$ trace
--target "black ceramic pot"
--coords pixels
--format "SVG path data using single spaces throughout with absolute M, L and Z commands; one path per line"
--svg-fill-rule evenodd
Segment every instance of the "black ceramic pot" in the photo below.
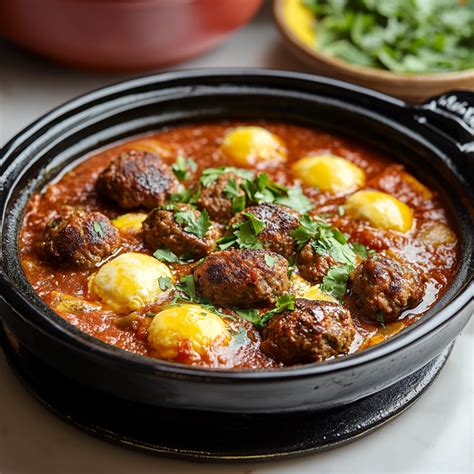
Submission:
M 2 181 L 0 201 L 2 215 L 1 292 L 8 308 L 1 315 L 4 324 L 30 351 L 49 365 L 82 384 L 133 401 L 157 406 L 240 413 L 277 413 L 333 408 L 375 393 L 408 376 L 438 355 L 462 331 L 473 311 L 473 200 L 472 189 L 474 160 L 472 140 L 474 93 L 453 92 L 424 104 L 413 106 L 379 93 L 327 78 L 286 72 L 233 69 L 173 72 L 136 79 L 87 94 L 51 112 L 20 133 L 4 147 L 0 155 Z M 19 264 L 17 239 L 25 204 L 32 192 L 39 189 L 75 160 L 99 147 L 149 131 L 174 124 L 236 118 L 266 118 L 324 128 L 368 142 L 403 162 L 429 185 L 438 189 L 444 194 L 461 238 L 462 257 L 459 270 L 449 290 L 423 319 L 383 344 L 337 360 L 297 367 L 253 372 L 213 370 L 194 368 L 135 355 L 105 344 L 79 331 L 53 312 L 36 296 L 27 282 Z

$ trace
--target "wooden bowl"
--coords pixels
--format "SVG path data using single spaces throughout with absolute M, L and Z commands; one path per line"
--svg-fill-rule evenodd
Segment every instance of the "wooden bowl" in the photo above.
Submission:
M 450 90 L 474 90 L 474 69 L 456 72 L 429 74 L 412 75 L 396 73 L 386 70 L 356 65 L 318 51 L 314 45 L 314 33 L 312 33 L 312 17 L 301 4 L 301 0 L 273 0 L 273 13 L 275 22 L 284 38 L 294 52 L 315 72 L 343 80 L 355 83 L 410 101 L 422 101 Z
M 182 61 L 198 55 L 214 47 L 233 31 L 248 22 L 260 7 L 262 0 L 0 0 L 0 35 L 25 48 L 61 63 L 75 67 L 105 71 L 130 72 L 150 70 Z

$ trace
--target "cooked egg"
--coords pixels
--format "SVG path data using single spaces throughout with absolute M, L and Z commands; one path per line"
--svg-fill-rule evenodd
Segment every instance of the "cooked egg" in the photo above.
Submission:
M 219 345 L 224 346 L 229 344 L 231 337 L 224 321 L 216 314 L 197 304 L 181 304 L 166 308 L 157 314 L 148 328 L 148 341 L 157 357 L 168 360 L 174 360 L 183 351 L 191 351 L 201 356 L 207 354 L 212 347 Z
M 418 236 L 423 243 L 436 247 L 442 245 L 448 245 L 453 244 L 457 241 L 456 236 L 449 227 L 442 223 L 433 221 L 423 226 L 422 230 L 419 232 Z
M 117 217 L 111 221 L 114 226 L 118 228 L 120 232 L 125 233 L 137 233 L 141 231 L 142 222 L 147 218 L 147 214 L 143 213 L 128 213 Z
M 157 300 L 163 292 L 159 284 L 159 277 L 174 279 L 171 272 L 165 264 L 150 256 L 143 254 L 131 252 L 120 255 L 104 265 L 100 269 L 89 281 L 89 290 L 91 294 L 97 297 L 113 310 L 119 313 L 125 313 L 139 309 Z
M 335 303 L 338 303 L 338 300 L 328 293 L 325 292 L 320 289 L 320 285 L 313 285 L 315 286 L 311 286 L 303 295 L 303 298 L 311 300 L 324 301 Z
M 297 297 L 302 297 L 308 291 L 311 286 L 311 284 L 306 280 L 299 275 L 293 272 L 291 275 L 289 282 L 289 293 Z
M 386 230 L 395 230 L 401 232 L 406 232 L 412 228 L 413 222 L 413 210 L 404 203 L 395 198 L 389 194 L 377 191 L 364 190 L 355 193 L 348 198 L 346 202 L 345 209 L 347 215 L 356 219 L 366 220 L 374 227 Z
M 365 174 L 363 170 L 348 160 L 334 155 L 310 155 L 300 159 L 293 164 L 292 169 L 295 176 L 307 185 L 317 187 L 319 190 L 334 193 L 347 192 L 355 190 L 363 186 L 365 182 Z
M 227 133 L 221 146 L 221 150 L 228 156 L 232 158 L 238 165 L 245 166 L 254 164 L 263 161 L 282 160 L 286 159 L 286 150 L 284 144 L 280 138 L 264 128 L 255 126 L 242 126 L 234 129 Z

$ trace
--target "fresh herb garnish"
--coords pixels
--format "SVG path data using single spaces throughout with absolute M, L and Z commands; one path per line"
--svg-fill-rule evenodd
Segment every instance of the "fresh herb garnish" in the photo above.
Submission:
M 200 178 L 200 182 L 202 186 L 206 188 L 213 184 L 217 179 L 220 175 L 227 173 L 232 173 L 243 178 L 252 178 L 252 173 L 251 171 L 234 167 L 218 167 L 216 168 L 208 168 L 203 170 L 202 174 Z
M 340 301 L 342 301 L 346 292 L 349 275 L 353 268 L 351 265 L 336 265 L 331 267 L 330 267 L 327 273 L 324 277 L 321 286 L 321 290 L 330 294 Z
M 95 221 L 93 224 L 93 228 L 98 237 L 102 239 L 105 237 L 106 231 L 105 223 L 101 221 Z
M 175 254 L 171 251 L 167 249 L 158 249 L 153 253 L 153 257 L 154 257 L 158 260 L 170 263 L 179 263 L 180 261 L 177 255 Z
M 162 291 L 165 291 L 170 289 L 173 288 L 173 284 L 172 280 L 168 277 L 160 277 L 162 276 L 158 277 L 159 286 Z
M 264 326 L 276 315 L 288 310 L 292 312 L 295 308 L 295 295 L 285 294 L 277 299 L 275 307 L 271 310 L 262 315 L 260 319 L 260 325 Z
M 150 317 L 152 318 L 156 316 L 156 314 L 150 311 L 145 314 L 146 317 Z
M 375 314 L 376 319 L 380 324 L 384 329 L 385 327 L 385 322 L 383 314 L 379 311 L 378 310 Z
M 239 317 L 248 321 L 258 327 L 260 324 L 260 318 L 259 314 L 260 314 L 259 310 L 255 309 L 249 309 L 245 310 L 241 309 L 235 309 L 235 311 Z
M 241 346 L 246 345 L 249 340 L 245 328 L 241 327 L 236 331 L 231 333 L 232 337 L 231 347 L 235 349 Z
M 191 211 L 178 211 L 174 213 L 174 218 L 176 222 L 182 226 L 185 231 L 195 235 L 199 238 L 204 238 L 208 230 L 212 226 L 206 209 L 202 210 L 198 219 L 196 220 L 195 212 Z
M 304 4 L 316 16 L 315 35 L 316 47 L 328 54 L 359 65 L 387 69 L 395 72 L 416 74 L 466 70 L 474 67 L 474 10 L 472 1 L 444 0 L 425 0 L 421 1 L 403 0 L 380 1 L 374 0 L 304 0 Z
M 268 311 L 261 316 L 260 313 L 257 309 L 251 309 L 245 310 L 239 309 L 235 309 L 235 311 L 241 318 L 246 320 L 250 322 L 258 328 L 263 328 L 275 315 L 283 312 L 287 310 L 294 310 L 295 306 L 295 296 L 289 294 L 285 294 L 278 298 L 276 302 L 275 306 L 272 310 Z
M 185 300 L 192 301 L 196 301 L 196 290 L 195 283 L 193 275 L 185 275 L 180 278 L 179 282 L 176 286 L 178 290 L 182 293 Z
M 199 199 L 201 193 L 200 189 L 196 189 L 192 187 L 188 189 L 185 189 L 181 192 L 170 194 L 170 202 L 173 204 L 183 203 L 187 203 L 192 206 L 196 204 Z
M 190 174 L 195 172 L 197 168 L 197 164 L 193 159 L 189 158 L 179 155 L 176 160 L 176 162 L 171 166 L 172 170 L 177 178 L 184 181 L 190 178 Z
M 276 258 L 270 255 L 266 254 L 264 257 L 264 259 L 267 265 L 272 269 L 276 262 Z
M 233 224 L 232 229 L 232 234 L 224 237 L 218 240 L 219 249 L 223 250 L 235 245 L 242 249 L 263 249 L 263 244 L 259 241 L 258 236 L 265 228 L 265 224 L 252 213 L 248 212 L 243 214 L 247 219 L 239 223 Z

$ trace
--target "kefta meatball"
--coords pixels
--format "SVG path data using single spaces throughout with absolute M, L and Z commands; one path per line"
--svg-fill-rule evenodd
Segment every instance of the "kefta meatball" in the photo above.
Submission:
M 335 259 L 328 255 L 321 255 L 316 252 L 312 245 L 313 241 L 309 241 L 301 250 L 298 256 L 297 263 L 301 276 L 311 283 L 316 284 L 321 283 L 329 268 L 337 264 Z
M 213 303 L 225 307 L 251 308 L 256 306 L 273 304 L 279 296 L 286 292 L 288 285 L 288 262 L 278 254 L 262 250 L 249 249 L 245 250 L 237 250 L 233 249 L 212 254 L 194 270 L 194 277 L 197 289 L 201 295 Z
M 122 208 L 128 208 L 143 207 L 151 209 L 164 204 L 171 193 L 176 192 L 180 189 L 180 185 L 169 167 L 157 156 L 149 152 L 132 150 L 124 152 L 112 160 L 99 176 L 97 182 L 97 188 L 101 194 L 114 201 Z
M 168 209 L 153 209 L 142 224 L 142 233 L 145 244 L 149 249 L 153 251 L 157 249 L 167 249 L 179 256 L 184 256 L 187 258 L 202 258 L 216 249 L 216 241 L 221 237 L 221 232 L 218 225 L 209 221 L 206 215 L 186 204 L 180 204 Z
M 206 209 L 209 214 L 210 218 L 222 224 L 226 224 L 233 216 L 235 214 L 232 209 L 233 194 L 228 189 L 234 182 L 237 187 L 244 181 L 241 177 L 234 173 L 224 173 L 217 178 L 216 181 L 209 186 L 202 189 L 197 205 L 201 209 Z
M 53 220 L 47 225 L 44 238 L 43 247 L 46 257 L 57 263 L 68 266 L 86 269 L 95 267 L 103 260 L 118 250 L 121 244 L 118 230 L 114 227 L 106 216 L 99 212 L 89 212 L 79 209 L 68 210 L 64 215 Z
M 277 253 L 288 259 L 296 252 L 296 242 L 290 234 L 294 230 L 300 226 L 299 215 L 296 211 L 285 206 L 273 204 L 262 204 L 249 207 L 244 211 L 239 213 L 230 221 L 230 225 L 242 222 L 247 219 L 246 213 L 251 213 L 258 219 L 263 222 L 265 226 L 262 232 L 258 236 L 259 241 L 263 244 L 264 248 Z
M 263 330 L 261 348 L 265 354 L 287 365 L 316 362 L 347 353 L 355 335 L 355 331 L 349 311 L 339 304 L 329 302 L 310 300 L 300 298 L 295 300 L 295 307 L 293 311 L 288 310 L 274 317 Z
M 424 293 L 424 285 L 422 279 L 416 270 L 409 264 L 400 262 L 380 254 L 370 256 L 359 265 L 350 275 L 351 287 L 351 293 L 356 305 L 370 321 L 389 322 L 397 320 L 404 310 L 415 306 L 422 300 Z

